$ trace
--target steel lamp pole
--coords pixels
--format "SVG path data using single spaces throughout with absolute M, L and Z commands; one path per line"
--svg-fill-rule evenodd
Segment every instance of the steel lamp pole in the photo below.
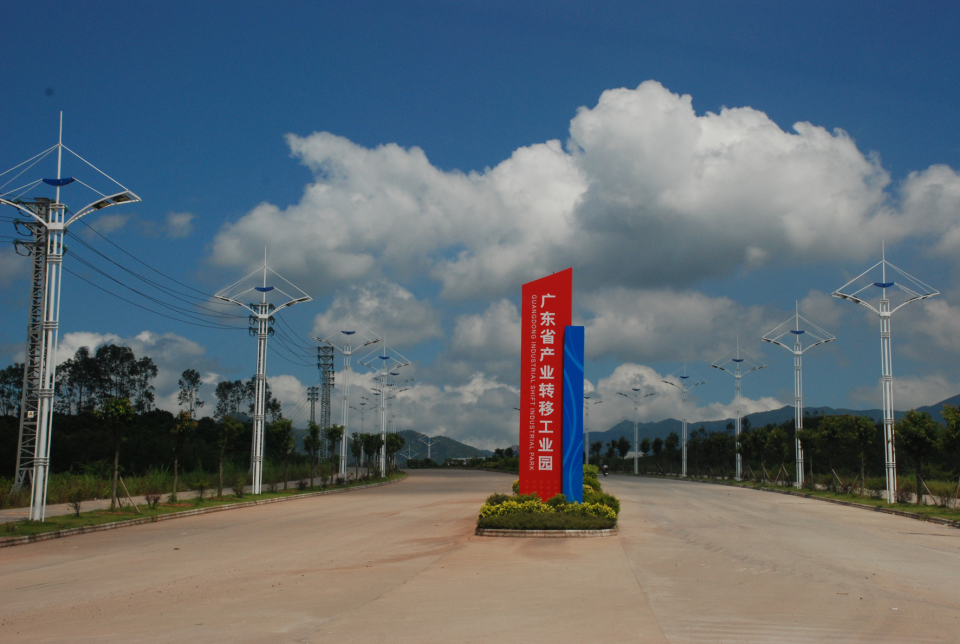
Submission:
M 633 396 L 619 391 L 618 394 L 627 398 L 634 402 L 635 419 L 634 426 L 634 474 L 638 475 L 638 458 L 639 451 L 638 434 L 639 408 L 640 400 L 647 397 L 655 395 L 655 392 L 640 396 L 641 388 L 632 388 Z
M 681 476 L 686 478 L 687 472 L 687 421 L 685 413 L 685 404 L 688 393 L 698 386 L 706 384 L 705 380 L 696 382 L 692 384 L 685 382 L 692 376 L 686 375 L 686 365 L 683 366 L 683 375 L 675 375 L 681 382 L 680 384 L 666 379 L 662 380 L 663 383 L 673 386 L 680 390 L 682 397 L 681 405 L 682 425 L 682 471 Z
M 585 415 L 584 422 L 584 444 L 586 455 L 585 464 L 589 464 L 589 449 L 590 451 L 589 442 L 589 410 L 591 406 L 602 403 L 602 400 L 592 401 L 590 396 L 584 396 L 584 411 Z
M 748 357 L 741 359 L 741 350 L 737 339 L 737 346 L 732 355 L 727 354 L 710 365 L 734 376 L 735 380 L 736 421 L 735 430 L 736 459 L 735 468 L 735 481 L 741 481 L 742 475 L 742 459 L 739 449 L 739 439 L 741 432 L 742 417 L 741 412 L 741 380 L 743 376 L 751 372 L 765 368 L 767 365 L 754 361 Z M 741 366 L 749 367 L 745 372 L 741 372 Z M 734 368 L 731 370 L 729 363 L 733 363 Z M 747 355 L 744 350 L 743 354 Z

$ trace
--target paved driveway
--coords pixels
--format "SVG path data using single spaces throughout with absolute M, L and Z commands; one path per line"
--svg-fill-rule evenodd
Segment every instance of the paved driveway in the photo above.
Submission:
M 960 531 L 808 500 L 693 483 L 612 477 L 603 482 L 623 500 L 620 537 L 600 539 L 511 539 L 474 537 L 476 509 L 489 492 L 509 490 L 513 476 L 470 472 L 415 471 L 401 484 L 74 537 L 0 550 L 0 641 L 444 642 L 533 642 L 958 641 Z

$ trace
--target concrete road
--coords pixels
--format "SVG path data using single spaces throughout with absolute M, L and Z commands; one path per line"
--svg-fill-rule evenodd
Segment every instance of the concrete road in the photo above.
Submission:
M 960 642 L 960 530 L 904 518 L 795 497 L 716 485 L 617 476 L 604 479 L 604 488 L 622 498 L 621 540 L 631 565 L 669 642 Z
M 694 483 L 612 477 L 603 482 L 623 500 L 620 537 L 599 539 L 498 539 L 472 536 L 477 507 L 489 492 L 509 490 L 512 476 L 469 472 L 414 471 L 402 484 L 215 514 L 0 550 L 0 641 L 421 642 L 577 642 L 589 641 L 690 642 L 959 641 L 960 531 L 809 500 Z

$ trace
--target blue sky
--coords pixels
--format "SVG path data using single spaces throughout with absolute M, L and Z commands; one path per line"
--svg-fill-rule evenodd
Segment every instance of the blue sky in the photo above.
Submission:
M 771 366 L 745 380 L 745 393 L 756 410 L 789 402 L 792 390 L 791 356 L 757 341 L 804 300 L 807 317 L 836 334 L 837 343 L 811 351 L 804 365 L 807 404 L 858 407 L 879 405 L 878 325 L 854 306 L 825 296 L 878 259 L 880 238 L 888 239 L 888 259 L 943 292 L 929 304 L 914 304 L 894 317 L 895 406 L 930 404 L 957 392 L 957 246 L 960 68 L 955 64 L 960 11 L 951 3 L 842 3 L 522 3 L 118 3 L 11 3 L 2 9 L 9 32 L 0 45 L 11 91 L 0 105 L 0 172 L 55 143 L 58 112 L 64 110 L 64 142 L 144 199 L 87 221 L 136 258 L 208 294 L 245 275 L 268 245 L 272 265 L 315 298 L 282 314 L 302 342 L 328 328 L 347 306 L 416 362 L 418 384 L 403 397 L 400 424 L 489 446 L 511 442 L 517 363 L 513 347 L 520 282 L 573 265 L 577 317 L 587 325 L 588 379 L 608 401 L 590 419 L 612 424 L 631 411 L 615 402 L 615 391 L 635 381 L 650 386 L 686 361 L 710 382 L 698 390 L 699 415 L 713 418 L 729 410 L 733 382 L 706 365 L 736 341 Z M 254 341 L 243 332 L 205 329 L 164 319 L 118 301 L 69 275 L 65 280 L 60 330 L 65 349 L 105 340 L 126 341 L 162 365 L 158 393 L 165 406 L 180 370 L 191 366 L 215 379 L 249 377 L 254 367 Z M 0 255 L 0 359 L 22 361 L 27 267 L 6 249 Z M 316 381 L 316 371 L 272 352 L 267 368 L 290 414 L 302 414 L 301 388 Z M 71 235 L 133 269 L 130 258 L 79 225 Z M 675 395 L 662 390 L 644 414 L 651 420 L 679 413 Z M 104 287 L 108 281 L 68 258 L 66 265 Z M 70 251 L 91 262 L 100 259 L 77 240 Z M 78 189 L 63 199 L 77 206 L 88 196 Z M 59 38 L 37 44 L 39 26 Z

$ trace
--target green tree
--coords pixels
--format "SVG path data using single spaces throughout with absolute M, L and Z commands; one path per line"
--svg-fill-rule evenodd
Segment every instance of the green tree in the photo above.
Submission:
M 819 427 L 820 441 L 826 452 L 829 467 L 832 474 L 837 475 L 834 469 L 835 461 L 844 446 L 853 440 L 851 416 L 825 416 L 820 420 Z
M 660 467 L 660 456 L 662 452 L 663 448 L 664 442 L 660 437 L 655 437 L 651 445 L 651 449 L 654 455 L 655 463 L 662 473 L 662 469 Z
M 287 485 L 289 458 L 295 450 L 295 438 L 293 434 L 293 424 L 290 419 L 279 418 L 268 424 L 267 429 L 274 451 L 282 455 L 284 468 L 284 485 L 283 489 L 287 490 Z
M 223 487 L 223 468 L 226 451 L 232 442 L 243 431 L 243 426 L 241 422 L 232 416 L 224 415 L 217 421 L 216 430 L 217 442 L 219 449 L 218 480 L 218 497 L 222 497 Z
M 781 427 L 774 427 L 767 433 L 765 446 L 768 453 L 772 455 L 776 460 L 781 469 L 789 456 L 789 439 L 786 431 Z
M 186 369 L 182 374 L 178 382 L 179 389 L 178 398 L 178 403 L 182 408 L 188 412 L 191 418 L 196 418 L 196 410 L 203 407 L 205 403 L 199 396 L 199 392 L 202 382 L 200 374 L 196 370 L 190 369 Z
M 15 363 L 0 371 L 0 415 L 8 416 L 18 416 L 20 411 L 20 404 L 22 396 L 22 387 L 24 375 L 23 363 Z
M 596 459 L 598 466 L 600 461 L 601 456 L 601 452 L 603 445 L 603 441 L 595 441 L 590 444 L 590 451 L 596 455 Z
M 342 425 L 332 425 L 324 430 L 324 434 L 330 447 L 332 459 L 339 460 L 339 444 L 343 437 L 344 433 L 344 429 Z
M 196 430 L 198 423 L 193 419 L 188 411 L 184 410 L 179 412 L 171 429 L 173 436 L 174 472 L 173 490 L 170 496 L 169 502 L 173 503 L 177 502 L 178 484 L 178 471 L 179 459 L 187 440 Z
M 631 442 L 625 436 L 621 436 L 617 443 L 617 449 L 620 459 L 624 459 L 631 449 Z
M 923 465 L 942 442 L 943 428 L 926 412 L 919 412 L 911 410 L 895 424 L 895 443 L 897 452 L 904 455 L 911 460 L 915 470 L 917 493 L 917 504 L 922 506 L 924 502 L 923 483 L 921 472 Z
M 135 401 L 135 406 L 137 413 L 142 414 L 151 410 L 155 401 L 154 385 L 151 383 L 158 373 L 158 368 L 151 358 L 145 356 L 140 359 L 135 361 L 131 375 L 132 377 L 133 393 Z
M 388 459 L 388 463 L 392 469 L 395 469 L 396 463 L 396 453 L 402 448 L 405 443 L 405 439 L 401 436 L 395 433 L 391 433 L 387 435 L 386 448 Z M 509 456 L 512 456 L 512 450 L 508 447 L 504 452 L 510 452 Z
M 359 471 L 360 463 L 363 453 L 363 443 L 365 434 L 355 432 L 350 438 L 349 448 L 351 453 L 355 460 L 355 478 L 359 478 Z
M 119 458 L 121 443 L 126 437 L 134 412 L 132 405 L 127 398 L 108 397 L 102 402 L 101 409 L 96 412 L 96 417 L 103 422 L 105 428 L 112 441 L 115 451 L 111 495 L 111 509 L 115 509 L 117 504 L 117 486 L 119 474 Z
M 804 460 L 809 466 L 809 485 L 811 489 L 814 485 L 814 474 L 813 459 L 815 452 L 819 449 L 821 435 L 819 430 L 819 426 L 813 427 L 802 428 L 797 431 L 796 435 L 800 442 L 803 453 Z
M 650 439 L 645 437 L 645 438 L 641 439 L 639 448 L 642 455 L 646 456 L 650 452 L 651 448 L 651 443 Z
M 875 439 L 877 435 L 877 428 L 875 423 L 869 418 L 862 416 L 850 416 L 850 432 L 857 446 L 860 463 L 860 491 L 861 497 L 864 493 L 866 463 Z

